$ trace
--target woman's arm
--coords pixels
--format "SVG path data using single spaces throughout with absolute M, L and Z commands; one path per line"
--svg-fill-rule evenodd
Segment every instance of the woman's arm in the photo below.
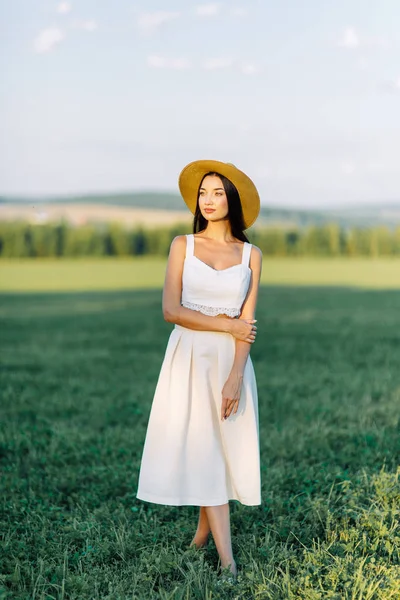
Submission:
M 254 320 L 258 295 L 259 285 L 261 275 L 262 261 L 262 255 L 261 250 L 253 245 L 250 258 L 250 267 L 252 271 L 251 280 L 247 296 L 243 305 L 240 317 L 240 319 L 247 319 Z M 234 363 L 233 362 L 232 371 L 243 375 L 249 352 L 250 352 L 251 346 L 247 341 L 236 340 L 236 347 Z
M 214 331 L 230 333 L 236 338 L 244 341 L 244 343 L 253 343 L 255 335 L 252 332 L 252 321 L 243 316 L 241 319 L 232 319 L 228 317 L 217 317 L 205 315 L 199 312 L 181 306 L 182 282 L 182 276 L 184 260 L 186 252 L 186 236 L 178 236 L 172 241 L 168 260 L 164 285 L 162 304 L 164 319 L 168 322 L 181 325 L 194 330 Z
M 250 350 L 251 344 L 246 341 L 235 339 L 235 354 L 234 361 L 230 373 L 222 391 L 221 420 L 228 418 L 232 412 L 237 413 L 239 403 L 244 371 Z M 261 250 L 257 247 L 253 245 L 250 258 L 250 267 L 252 272 L 251 280 L 247 296 L 242 308 L 240 319 L 247 319 L 254 321 L 256 307 L 261 274 L 262 260 L 262 255 Z

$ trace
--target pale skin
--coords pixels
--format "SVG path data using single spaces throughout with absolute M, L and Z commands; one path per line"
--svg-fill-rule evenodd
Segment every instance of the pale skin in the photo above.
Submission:
M 231 334 L 235 339 L 235 355 L 230 373 L 221 392 L 221 410 L 220 415 L 222 422 L 238 410 L 245 367 L 251 347 L 255 340 L 257 331 L 255 313 L 261 272 L 262 256 L 261 251 L 253 245 L 250 258 L 251 282 L 239 318 L 231 318 L 225 315 L 209 316 L 181 306 L 182 274 L 186 250 L 186 236 L 178 236 L 172 241 L 167 267 L 163 293 L 163 314 L 166 321 L 196 330 L 225 332 Z M 228 200 L 221 180 L 218 176 L 210 175 L 203 180 L 199 195 L 199 206 L 202 214 L 208 221 L 206 229 L 195 235 L 195 257 L 217 270 L 222 270 L 240 263 L 242 258 L 243 243 L 233 237 L 228 218 Z M 191 544 L 199 548 L 205 546 L 211 531 L 213 536 L 223 569 L 229 569 L 235 577 L 237 570 L 232 550 L 231 540 L 229 504 L 217 506 L 200 506 L 197 530 Z

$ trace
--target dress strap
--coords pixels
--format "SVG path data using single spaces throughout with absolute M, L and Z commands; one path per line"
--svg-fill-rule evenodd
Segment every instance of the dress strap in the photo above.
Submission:
M 187 234 L 186 237 L 186 257 L 191 256 L 193 256 L 194 252 L 194 239 L 193 234 Z
M 242 253 L 242 264 L 249 266 L 250 257 L 251 253 L 252 244 L 245 242 L 244 243 L 244 247 Z

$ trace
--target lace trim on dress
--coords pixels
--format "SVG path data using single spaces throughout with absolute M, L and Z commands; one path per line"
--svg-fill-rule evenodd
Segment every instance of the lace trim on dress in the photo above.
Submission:
M 206 306 L 185 301 L 181 305 L 192 310 L 198 311 L 208 316 L 216 316 L 220 314 L 224 314 L 230 317 L 235 317 L 240 314 L 240 310 L 236 308 L 228 308 L 214 307 Z

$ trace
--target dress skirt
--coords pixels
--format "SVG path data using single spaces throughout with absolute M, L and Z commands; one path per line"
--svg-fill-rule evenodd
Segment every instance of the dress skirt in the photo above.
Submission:
M 249 355 L 245 368 L 238 412 L 222 422 L 220 416 L 223 387 L 231 370 L 235 353 L 235 339 L 228 333 L 193 330 L 176 325 L 170 336 L 157 384 L 150 414 L 140 470 L 137 498 L 157 504 L 211 506 L 224 504 L 231 500 L 237 500 L 246 505 L 260 505 L 260 472 L 258 406 L 256 382 L 252 361 Z

